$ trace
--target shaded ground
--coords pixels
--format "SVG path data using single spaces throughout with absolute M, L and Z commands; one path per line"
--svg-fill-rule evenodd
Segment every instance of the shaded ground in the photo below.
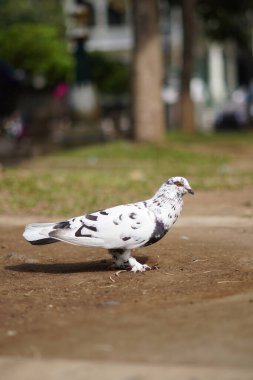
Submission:
M 243 375 L 243 370 L 253 374 L 252 354 L 253 350 L 253 283 L 252 188 L 239 192 L 203 192 L 194 197 L 185 199 L 185 208 L 180 220 L 169 234 L 157 244 L 135 252 L 140 260 L 152 264 L 159 263 L 161 269 L 143 274 L 123 273 L 118 278 L 110 268 L 110 257 L 102 250 L 80 248 L 61 243 L 42 247 L 31 246 L 22 239 L 22 226 L 28 219 L 14 221 L 7 218 L 8 225 L 4 225 L 4 218 L 0 219 L 1 229 L 1 296 L 0 355 L 10 357 L 82 359 L 96 361 L 138 363 L 153 365 L 161 365 L 166 368 L 209 368 L 209 374 L 217 368 L 227 368 L 241 374 L 241 378 L 251 378 Z M 175 378 L 189 378 L 175 374 Z M 0 372 L 5 368 L 0 362 Z M 226 378 L 224 372 L 219 378 Z

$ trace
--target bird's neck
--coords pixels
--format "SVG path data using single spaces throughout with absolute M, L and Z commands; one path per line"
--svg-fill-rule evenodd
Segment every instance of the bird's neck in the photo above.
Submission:
M 183 204 L 183 198 L 181 193 L 177 191 L 172 189 L 169 191 L 165 192 L 163 188 L 162 188 L 157 191 L 157 192 L 152 198 L 147 201 L 148 207 L 156 214 L 167 214 L 168 210 L 174 207 L 178 208 L 177 207 L 181 208 Z
M 180 193 L 177 189 L 173 188 L 167 189 L 169 188 L 165 185 L 163 185 L 155 194 L 151 199 L 152 199 L 153 203 L 159 204 L 159 202 L 162 206 L 166 206 L 166 204 L 170 204 L 174 202 L 178 202 L 182 201 L 182 193 Z
M 157 220 L 163 224 L 166 230 L 170 229 L 171 227 L 176 221 L 178 217 L 181 213 L 183 205 L 183 194 L 179 192 L 176 188 L 167 188 L 166 184 L 161 187 L 153 197 L 146 202 L 146 206 L 152 211 L 155 216 Z

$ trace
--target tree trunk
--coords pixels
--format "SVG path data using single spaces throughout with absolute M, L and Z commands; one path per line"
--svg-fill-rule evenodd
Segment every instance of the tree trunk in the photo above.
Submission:
M 165 135 L 165 122 L 164 107 L 162 99 L 163 63 L 159 29 L 158 14 L 158 6 L 156 0 L 132 0 L 133 19 L 134 27 L 134 41 L 133 64 L 133 80 L 132 84 L 133 96 L 133 112 L 134 136 L 137 141 L 161 141 Z
M 181 128 L 183 131 L 192 132 L 195 130 L 194 109 L 194 105 L 190 93 L 190 82 L 192 77 L 194 60 L 193 54 L 194 40 L 194 28 L 195 8 L 196 0 L 183 0 L 182 4 L 183 18 L 183 63 L 181 83 L 181 97 L 180 101 L 181 105 Z

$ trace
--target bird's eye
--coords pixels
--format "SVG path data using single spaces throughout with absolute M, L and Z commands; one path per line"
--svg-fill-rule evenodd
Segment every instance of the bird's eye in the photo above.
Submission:
M 174 182 L 175 185 L 179 187 L 179 186 L 183 186 L 183 184 L 179 181 Z

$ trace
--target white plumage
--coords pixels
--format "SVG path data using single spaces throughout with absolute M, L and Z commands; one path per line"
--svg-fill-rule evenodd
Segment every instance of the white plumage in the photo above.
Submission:
M 131 255 L 131 250 L 143 246 L 149 245 L 154 243 L 161 239 L 169 230 L 176 221 L 181 212 L 183 204 L 183 194 L 188 193 L 194 194 L 187 180 L 182 177 L 172 177 L 162 185 L 153 197 L 145 201 L 131 204 L 121 205 L 72 218 L 61 222 L 32 224 L 27 225 L 23 235 L 31 244 L 38 245 L 54 243 L 60 241 L 82 246 L 89 246 L 105 248 L 113 255 L 115 266 L 119 268 L 130 269 L 135 272 L 152 269 L 146 265 L 138 263 Z

